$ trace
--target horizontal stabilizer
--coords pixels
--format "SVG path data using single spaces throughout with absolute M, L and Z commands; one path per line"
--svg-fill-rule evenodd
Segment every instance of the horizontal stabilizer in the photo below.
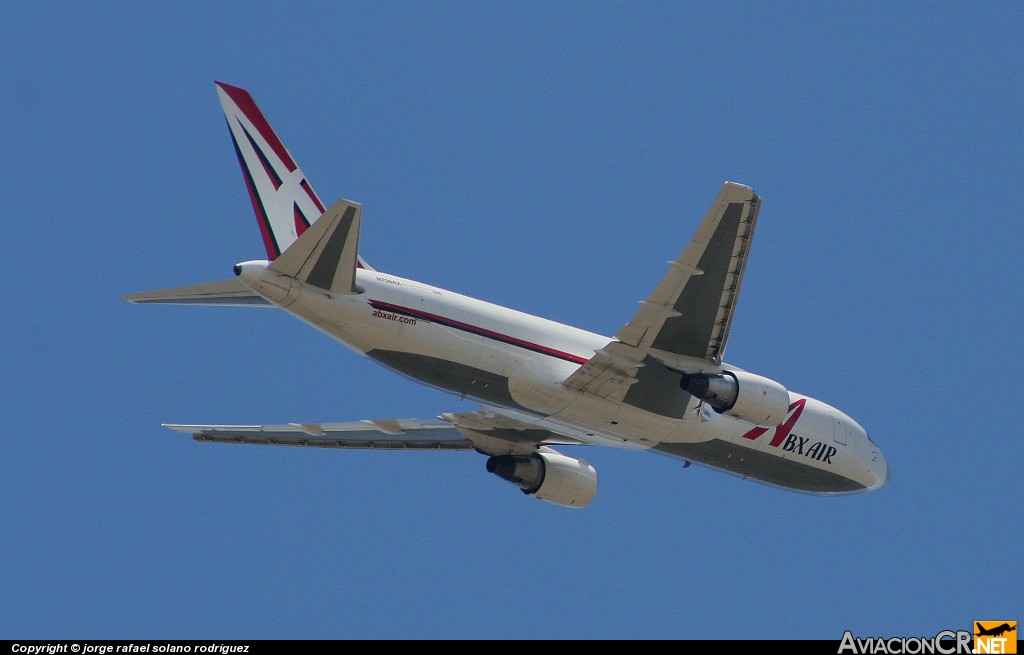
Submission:
M 282 274 L 297 278 L 313 286 L 337 293 L 357 293 L 355 280 L 361 211 L 361 205 L 345 200 L 338 200 L 320 217 L 286 250 L 270 265 L 270 269 Z
M 120 296 L 124 300 L 135 303 L 146 304 L 150 303 L 159 304 L 212 305 L 236 306 L 240 305 L 255 306 L 272 306 L 271 304 L 248 287 L 237 278 L 230 278 L 224 280 Z

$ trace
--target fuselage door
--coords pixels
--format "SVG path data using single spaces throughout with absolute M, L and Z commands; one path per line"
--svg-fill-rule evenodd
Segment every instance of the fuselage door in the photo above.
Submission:
M 830 411 L 831 419 L 833 430 L 833 438 L 836 443 L 843 445 L 847 445 L 847 429 L 845 421 L 836 413 Z

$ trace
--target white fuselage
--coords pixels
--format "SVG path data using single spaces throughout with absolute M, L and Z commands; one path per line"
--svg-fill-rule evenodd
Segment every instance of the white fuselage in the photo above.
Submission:
M 759 427 L 703 407 L 683 418 L 675 418 L 564 386 L 564 381 L 613 339 L 417 282 L 376 271 L 358 269 L 356 279 L 360 294 L 334 294 L 275 273 L 264 260 L 239 265 L 239 277 L 258 294 L 356 351 L 414 380 L 478 401 L 490 410 L 591 444 L 636 449 L 648 449 L 782 487 L 815 493 L 843 493 L 875 488 L 885 483 L 889 472 L 885 460 L 861 426 L 840 411 L 814 399 L 790 392 L 790 412 L 780 426 Z

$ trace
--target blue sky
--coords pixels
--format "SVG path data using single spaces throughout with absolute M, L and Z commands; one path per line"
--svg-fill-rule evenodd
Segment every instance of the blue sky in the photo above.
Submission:
M 7 229 L 1 350 L 4 362 L 0 520 L 0 638 L 268 638 L 723 639 L 930 636 L 980 620 L 1021 620 L 1021 392 L 1022 99 L 1019 3 L 616 3 L 602 2 L 16 3 L 0 7 L 3 115 L 0 121 Z M 134 306 L 120 294 L 229 277 L 232 264 L 264 254 L 213 85 L 215 79 L 248 88 L 326 202 L 342 196 L 364 204 L 361 251 L 376 268 L 610 335 L 629 319 L 685 245 L 724 180 L 748 183 L 764 200 L 726 360 L 843 409 L 866 427 L 890 460 L 892 482 L 876 493 L 829 499 L 786 492 L 657 456 L 592 448 L 566 451 L 593 462 L 602 478 L 596 501 L 580 512 L 540 503 L 484 471 L 484 458 L 470 453 L 373 453 L 200 444 L 160 423 L 269 423 L 433 416 L 473 406 L 380 369 L 284 313 L 257 309 Z

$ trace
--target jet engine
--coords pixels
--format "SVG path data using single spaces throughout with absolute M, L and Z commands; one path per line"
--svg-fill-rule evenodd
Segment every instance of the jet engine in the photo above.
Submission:
M 486 470 L 518 486 L 526 494 L 559 505 L 576 508 L 582 508 L 591 502 L 596 495 L 598 478 L 595 468 L 585 461 L 572 458 L 547 448 L 543 448 L 536 453 L 527 456 L 505 455 L 488 457 Z
M 784 420 L 789 408 L 789 392 L 780 384 L 767 378 L 742 371 L 725 371 L 718 374 L 683 374 L 680 381 L 681 388 L 692 395 L 705 401 L 718 413 L 732 416 L 756 425 L 777 426 Z

